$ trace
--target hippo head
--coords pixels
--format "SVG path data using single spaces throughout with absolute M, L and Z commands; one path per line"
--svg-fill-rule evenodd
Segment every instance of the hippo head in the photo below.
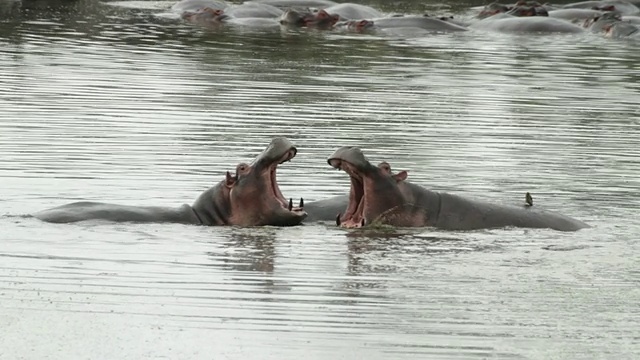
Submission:
M 315 15 L 311 25 L 312 25 L 316 28 L 321 29 L 330 29 L 340 20 L 340 16 L 336 14 L 332 15 L 328 13 L 324 10 L 319 10 Z
M 201 194 L 194 204 L 192 208 L 203 224 L 216 225 L 261 226 L 265 225 L 286 226 L 299 225 L 308 214 L 302 209 L 304 201 L 300 200 L 300 206 L 294 207 L 291 200 L 287 201 L 281 192 L 276 180 L 276 170 L 278 165 L 295 157 L 297 150 L 288 139 L 280 137 L 272 140 L 269 146 L 250 164 L 242 163 L 237 165 L 234 175 L 227 171 L 226 178 L 215 186 Z
M 216 22 L 220 22 L 228 19 L 230 17 L 224 13 L 224 11 L 220 9 L 216 9 L 208 7 L 206 7 L 193 12 L 185 12 L 181 15 L 183 19 L 192 22 L 209 22 L 213 23 Z
M 489 17 L 495 15 L 495 14 L 504 13 L 510 10 L 511 8 L 512 7 L 504 4 L 494 2 L 489 4 L 485 6 L 477 16 L 477 17 L 481 19 Z
M 338 226 L 349 228 L 355 228 L 364 226 L 379 218 L 391 209 L 396 209 L 405 205 L 403 194 L 398 184 L 407 178 L 407 172 L 403 171 L 396 174 L 392 174 L 389 164 L 384 162 L 377 166 L 372 165 L 366 158 L 360 149 L 356 147 L 340 147 L 329 157 L 328 162 L 330 166 L 344 171 L 350 176 L 351 186 L 348 205 L 343 215 L 339 213 L 336 222 Z
M 279 23 L 285 26 L 306 27 L 310 23 L 314 21 L 314 16 L 309 9 L 303 10 L 298 10 L 290 8 L 283 12 L 279 19 Z

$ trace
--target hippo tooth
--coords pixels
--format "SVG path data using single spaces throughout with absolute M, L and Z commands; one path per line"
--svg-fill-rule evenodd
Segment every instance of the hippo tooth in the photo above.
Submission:
M 340 216 L 341 218 L 341 213 L 339 213 L 336 218 L 336 225 L 339 226 L 341 225 Z
M 290 211 L 291 211 L 293 206 L 292 198 L 291 197 L 289 202 L 288 209 Z
M 299 207 L 301 210 L 304 206 L 304 202 L 302 196 L 300 199 Z

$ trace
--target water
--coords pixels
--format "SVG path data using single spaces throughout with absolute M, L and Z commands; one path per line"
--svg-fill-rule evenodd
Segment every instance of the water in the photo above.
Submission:
M 163 15 L 172 2 L 127 2 L 109 5 L 89 0 L 47 9 L 32 5 L 19 10 L 5 4 L 0 26 L 0 359 L 178 359 L 345 359 L 364 358 L 377 359 L 636 359 L 640 354 L 639 199 L 640 56 L 637 42 L 608 40 L 595 36 L 517 36 L 471 33 L 415 38 L 391 38 L 309 32 L 210 31 L 178 22 Z M 298 147 L 298 157 L 280 167 L 279 180 L 285 196 L 314 201 L 348 191 L 347 175 L 329 168 L 325 159 L 340 145 L 360 145 L 372 161 L 388 160 L 395 170 L 408 169 L 410 180 L 431 188 L 503 203 L 521 204 L 528 190 L 537 205 L 581 219 L 594 227 L 574 233 L 520 229 L 449 232 L 424 229 L 381 233 L 348 232 L 323 223 L 291 228 L 214 228 L 168 224 L 47 224 L 23 215 L 81 199 L 136 205 L 178 205 L 191 202 L 237 164 L 255 157 L 274 136 L 288 136 Z M 459 12 L 467 5 L 384 4 L 384 11 Z

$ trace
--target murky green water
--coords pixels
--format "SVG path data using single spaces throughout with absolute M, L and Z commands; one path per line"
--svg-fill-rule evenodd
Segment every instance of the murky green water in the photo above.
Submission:
M 53 9 L 3 7 L 0 25 L 0 301 L 0 358 L 5 359 L 358 359 L 636 359 L 640 354 L 640 265 L 639 219 L 640 42 L 606 40 L 596 36 L 517 36 L 470 33 L 404 39 L 311 32 L 209 31 L 159 16 L 172 2 L 127 3 L 116 6 L 88 0 Z M 321 199 L 348 191 L 347 176 L 328 167 L 325 158 L 341 145 L 362 146 L 372 161 L 388 160 L 395 170 L 408 169 L 410 180 L 435 189 L 506 203 L 521 203 L 529 190 L 537 205 L 579 218 L 594 227 L 574 233 L 515 229 L 457 232 L 415 230 L 386 234 L 352 234 L 326 223 L 287 228 L 238 229 L 156 224 L 49 224 L 20 216 L 80 199 L 128 204 L 172 206 L 190 202 L 239 162 L 253 158 L 276 134 L 290 137 L 298 146 L 298 157 L 278 170 L 284 196 Z M 381 7 L 386 11 L 457 12 L 463 7 L 406 3 Z

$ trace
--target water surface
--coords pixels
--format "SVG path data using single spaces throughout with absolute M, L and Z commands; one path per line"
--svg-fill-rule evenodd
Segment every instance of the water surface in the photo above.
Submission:
M 640 284 L 639 201 L 640 56 L 637 43 L 590 36 L 518 36 L 472 33 L 410 38 L 393 38 L 298 31 L 205 30 L 162 16 L 172 2 L 127 2 L 115 5 L 85 0 L 59 7 L 3 6 L 0 28 L 0 342 L 2 359 L 110 359 L 114 358 L 263 359 L 418 359 L 634 359 L 640 355 Z M 373 162 L 387 160 L 395 170 L 409 170 L 409 180 L 434 189 L 504 203 L 521 204 L 527 191 L 533 193 L 535 205 L 576 217 L 594 226 L 575 233 L 520 229 L 450 232 L 422 229 L 386 233 L 348 232 L 323 223 L 289 228 L 214 228 L 167 224 L 114 224 L 110 223 L 48 224 L 23 215 L 74 201 L 87 200 L 126 204 L 175 206 L 192 201 L 238 163 L 254 158 L 274 136 L 288 136 L 298 147 L 298 157 L 278 169 L 283 194 L 311 202 L 348 191 L 348 176 L 327 166 L 326 159 L 339 145 L 360 145 Z M 382 6 L 385 11 L 457 13 L 470 5 L 408 4 Z

